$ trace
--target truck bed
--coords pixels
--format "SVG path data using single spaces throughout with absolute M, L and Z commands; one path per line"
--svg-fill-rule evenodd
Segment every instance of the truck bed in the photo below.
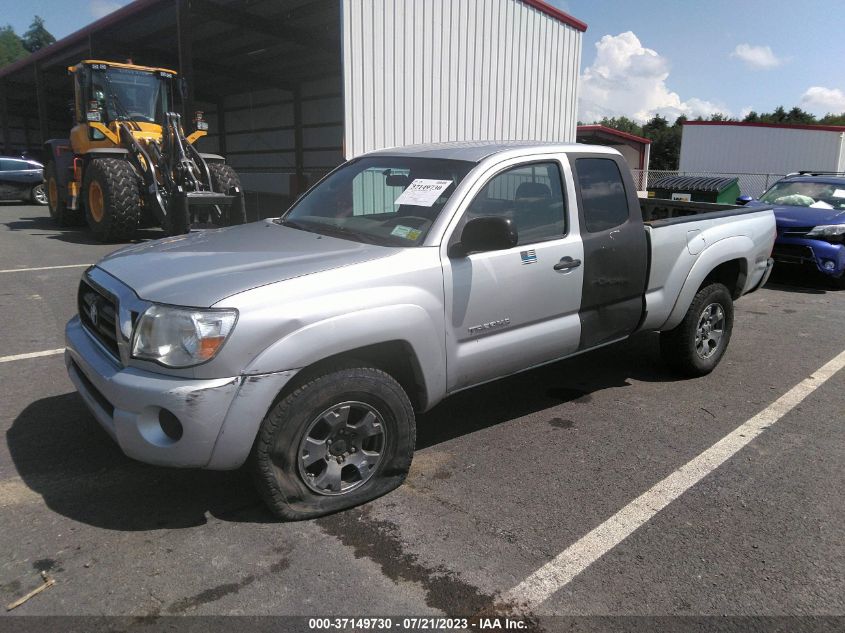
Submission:
M 641 329 L 661 329 L 673 326 L 674 310 L 684 283 L 701 257 L 708 257 L 714 249 L 735 250 L 741 257 L 746 273 L 744 286 L 737 291 L 737 296 L 753 289 L 762 276 L 770 253 L 770 246 L 773 241 L 771 215 L 771 207 L 750 207 L 641 198 L 640 203 L 645 228 L 649 241 L 649 275 L 645 297 L 647 313 Z

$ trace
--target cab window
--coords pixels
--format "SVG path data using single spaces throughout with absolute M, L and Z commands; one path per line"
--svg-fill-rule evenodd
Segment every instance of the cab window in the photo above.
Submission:
M 593 233 L 609 230 L 626 222 L 629 216 L 629 210 L 626 192 L 617 163 L 613 159 L 597 158 L 578 158 L 576 162 L 577 181 L 580 188 L 585 227 L 588 232 Z
M 503 216 L 511 219 L 517 230 L 520 245 L 560 238 L 566 233 L 565 209 L 560 168 L 556 162 L 542 162 L 518 166 L 502 172 L 493 177 L 471 203 L 465 214 L 465 222 L 477 217 L 492 216 Z

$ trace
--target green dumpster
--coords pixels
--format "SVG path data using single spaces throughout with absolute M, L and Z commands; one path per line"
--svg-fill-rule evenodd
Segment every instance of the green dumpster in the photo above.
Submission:
M 737 177 L 666 176 L 649 183 L 648 190 L 648 197 L 661 199 L 712 203 L 733 204 L 740 195 L 740 189 Z

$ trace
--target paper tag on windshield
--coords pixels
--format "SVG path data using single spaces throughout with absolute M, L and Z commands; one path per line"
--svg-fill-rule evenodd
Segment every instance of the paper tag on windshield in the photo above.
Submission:
M 431 207 L 452 183 L 452 180 L 415 179 L 397 198 L 394 203 L 397 205 L 405 205 Z
M 397 225 L 391 232 L 391 235 L 415 241 L 419 238 L 421 234 L 420 230 L 405 226 L 401 225 Z
M 845 189 L 835 189 L 835 190 L 832 197 L 837 198 L 845 198 Z

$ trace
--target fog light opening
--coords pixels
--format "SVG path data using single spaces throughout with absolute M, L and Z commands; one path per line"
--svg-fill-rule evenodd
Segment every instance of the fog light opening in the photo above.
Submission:
M 167 409 L 160 409 L 158 417 L 160 426 L 165 435 L 174 442 L 180 440 L 183 434 L 183 427 L 177 416 Z
M 831 260 L 824 260 L 823 263 L 823 267 L 825 270 L 832 271 L 835 269 L 835 262 Z

